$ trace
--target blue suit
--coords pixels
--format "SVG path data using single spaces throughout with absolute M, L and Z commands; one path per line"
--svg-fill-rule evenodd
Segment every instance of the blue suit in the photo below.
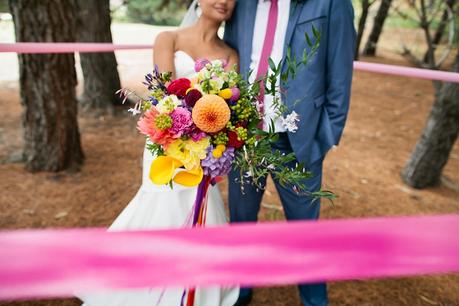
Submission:
M 305 182 L 309 190 L 314 191 L 320 190 L 322 175 L 322 162 L 328 150 L 339 143 L 348 114 L 355 47 L 354 11 L 350 0 L 292 0 L 290 16 L 285 39 L 284 58 L 287 52 L 287 46 L 291 47 L 292 55 L 301 60 L 304 49 L 309 49 L 305 39 L 305 33 L 312 37 L 312 25 L 321 32 L 320 46 L 306 67 L 300 68 L 295 79 L 289 81 L 285 86 L 282 101 L 292 110 L 299 114 L 300 120 L 297 133 L 280 133 L 279 140 L 274 149 L 286 152 L 295 152 L 298 161 L 303 163 L 315 176 Z M 226 23 L 224 40 L 239 53 L 241 73 L 246 75 L 249 70 L 251 58 L 253 33 L 258 0 L 238 0 L 232 19 Z M 239 185 L 233 182 L 238 175 L 234 172 L 229 175 L 230 179 L 229 196 L 230 216 L 232 222 L 251 222 L 256 221 L 263 193 L 250 186 L 245 186 L 245 194 L 241 193 Z M 319 217 L 320 203 L 308 197 L 299 195 L 275 182 L 288 220 L 314 220 Z M 305 305 L 327 305 L 326 288 L 325 284 L 299 285 L 301 299 Z M 246 294 L 248 290 L 241 290 L 241 295 Z M 286 65 L 282 68 L 285 72 Z

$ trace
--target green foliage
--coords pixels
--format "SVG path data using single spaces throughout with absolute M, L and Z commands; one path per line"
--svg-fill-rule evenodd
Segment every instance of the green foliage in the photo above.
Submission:
M 313 176 L 310 172 L 304 171 L 302 165 L 295 165 L 293 168 L 288 166 L 290 163 L 296 160 L 294 153 L 292 153 L 285 155 L 278 151 L 273 151 L 271 148 L 271 141 L 258 141 L 252 146 L 245 146 L 242 152 L 236 155 L 235 166 L 239 170 L 240 176 L 239 181 L 248 184 L 252 184 L 259 189 L 264 189 L 262 182 L 265 177 L 271 173 L 284 186 L 297 186 L 301 189 L 304 189 L 303 181 Z
M 180 1 L 147 0 L 129 0 L 127 3 L 127 16 L 130 21 L 159 25 L 178 25 L 182 19 L 187 7 L 187 3 Z
M 241 184 L 242 192 L 245 184 L 251 184 L 260 189 L 264 189 L 263 182 L 265 177 L 270 174 L 283 186 L 287 188 L 291 188 L 299 194 L 309 196 L 315 199 L 322 198 L 332 200 L 337 197 L 333 192 L 323 190 L 316 192 L 309 192 L 306 187 L 305 181 L 314 175 L 310 172 L 306 171 L 304 167 L 301 163 L 295 163 L 296 157 L 294 153 L 284 154 L 277 150 L 273 150 L 272 146 L 278 139 L 279 135 L 275 133 L 274 122 L 272 119 L 268 131 L 268 132 L 258 129 L 253 130 L 250 126 L 251 124 L 249 121 L 249 130 L 256 134 L 247 136 L 255 141 L 246 141 L 242 151 L 238 151 L 236 155 L 234 166 L 239 172 L 239 176 L 238 180 Z M 270 57 L 269 60 L 269 70 L 263 78 L 263 83 L 260 79 L 250 86 L 241 81 L 239 85 L 241 93 L 241 102 L 246 94 L 250 97 L 257 97 L 261 86 L 264 86 L 265 92 L 273 96 L 273 106 L 276 111 L 276 115 L 281 116 L 286 114 L 289 110 L 279 99 L 280 88 L 277 81 L 280 79 L 284 85 L 290 80 L 295 78 L 299 70 L 306 67 L 319 48 L 321 39 L 321 33 L 316 27 L 312 26 L 312 35 L 305 33 L 305 41 L 308 47 L 304 50 L 299 59 L 293 54 L 290 47 L 288 47 L 287 57 L 277 65 Z M 286 67 L 284 72 L 281 70 L 284 65 Z
M 458 8 L 456 8 L 455 22 L 456 36 L 455 34 L 454 44 L 455 48 L 459 48 L 459 6 Z
M 5 13 L 9 12 L 8 0 L 0 0 L 0 13 Z
M 146 148 L 154 155 L 157 156 L 161 156 L 165 155 L 161 145 L 149 142 L 146 144 Z

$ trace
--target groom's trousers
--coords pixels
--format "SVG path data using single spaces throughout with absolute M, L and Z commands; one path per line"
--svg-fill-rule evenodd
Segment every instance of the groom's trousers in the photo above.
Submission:
M 259 211 L 262 198 L 264 192 L 249 184 L 244 184 L 244 193 L 241 192 L 240 184 L 235 181 L 239 178 L 239 173 L 233 170 L 229 175 L 229 205 L 231 222 L 256 222 Z M 279 194 L 287 220 L 315 220 L 319 218 L 320 206 L 320 200 L 313 200 L 310 196 L 298 194 L 290 187 L 283 187 L 274 179 L 275 186 Z M 300 293 L 301 300 L 305 306 L 323 306 L 328 304 L 327 297 L 326 283 L 319 284 L 301 284 L 298 286 Z M 318 191 L 321 187 L 323 158 L 306 168 L 313 173 L 313 177 L 305 181 L 308 191 Z M 279 133 L 279 139 L 272 148 L 286 153 L 291 153 L 292 149 L 288 137 L 287 133 Z M 241 288 L 240 296 L 243 297 L 251 294 L 251 288 Z M 292 161 L 291 166 L 294 167 L 296 162 Z M 307 233 L 297 233 L 300 235 L 307 235 Z M 266 177 L 263 184 L 266 185 Z

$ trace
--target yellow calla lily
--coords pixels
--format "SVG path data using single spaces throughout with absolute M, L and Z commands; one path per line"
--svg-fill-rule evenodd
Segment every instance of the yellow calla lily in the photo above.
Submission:
M 202 180 L 203 176 L 203 170 L 201 166 L 200 166 L 195 169 L 189 171 L 185 170 L 180 172 L 176 174 L 173 180 L 175 183 L 188 187 L 193 187 L 199 185 L 199 184 Z
M 177 160 L 171 157 L 167 156 L 158 156 L 152 163 L 150 169 L 149 177 L 151 181 L 155 184 L 160 185 L 164 185 L 169 183 L 172 179 L 174 173 L 176 169 L 184 165 Z

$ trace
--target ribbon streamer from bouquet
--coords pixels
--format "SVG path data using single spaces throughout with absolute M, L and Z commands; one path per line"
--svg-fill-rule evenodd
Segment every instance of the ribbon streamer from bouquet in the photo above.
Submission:
M 205 227 L 207 209 L 208 189 L 210 186 L 211 178 L 207 176 L 204 176 L 200 184 L 198 185 L 196 198 L 192 209 L 193 211 L 192 223 L 192 227 Z M 181 306 L 185 305 L 184 304 L 184 300 L 186 294 L 187 297 L 186 306 L 194 306 L 195 298 L 196 288 L 189 288 L 191 289 L 185 290 L 182 296 Z

